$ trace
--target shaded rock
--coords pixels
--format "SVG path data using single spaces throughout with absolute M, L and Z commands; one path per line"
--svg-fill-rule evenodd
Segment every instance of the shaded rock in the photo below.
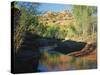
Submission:
M 79 51 L 73 52 L 68 54 L 68 55 L 76 57 L 80 57 L 83 56 L 81 57 L 91 55 L 92 52 L 95 52 L 94 54 L 96 54 L 96 47 L 97 48 L 95 44 L 86 44 L 84 48 Z
M 55 49 L 54 47 L 54 50 L 64 54 L 67 54 L 72 52 L 79 51 L 83 48 L 85 48 L 83 47 L 87 44 L 83 42 L 78 42 L 70 40 L 66 40 L 68 41 L 65 41 L 59 44 L 58 45 Z

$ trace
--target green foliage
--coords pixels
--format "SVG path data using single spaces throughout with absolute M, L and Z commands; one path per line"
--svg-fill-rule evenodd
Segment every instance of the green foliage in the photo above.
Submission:
M 96 40 L 96 37 L 92 36 L 92 35 L 96 34 L 97 30 L 97 8 L 94 6 L 73 6 L 73 10 L 72 8 L 73 13 L 72 13 L 74 17 L 75 21 L 75 24 L 71 23 L 72 24 L 68 23 L 69 24 L 71 24 L 67 26 L 66 24 L 67 24 L 66 16 L 66 12 L 60 13 L 53 13 L 47 12 L 47 14 L 46 14 L 40 18 L 39 14 L 38 16 L 37 7 L 40 5 L 36 3 L 34 3 L 36 4 L 32 3 L 23 2 L 19 4 L 17 1 L 15 4 L 15 6 L 19 7 L 17 8 L 20 12 L 20 14 L 18 13 L 15 14 L 16 18 L 15 16 L 15 33 L 14 37 L 15 47 L 16 51 L 20 46 L 23 41 L 23 35 L 24 35 L 26 31 L 31 31 L 31 32 L 39 35 L 45 37 L 55 38 L 60 39 L 65 39 L 67 37 L 71 39 L 73 38 L 77 40 L 80 38 L 83 38 L 81 39 L 86 40 L 88 36 L 89 38 L 91 35 L 92 39 L 91 37 L 92 40 Z M 71 17 L 67 17 L 67 19 L 70 18 L 72 18 L 72 14 Z M 42 20 L 43 18 L 43 22 L 39 22 Z M 61 27 L 59 24 L 63 24 L 62 25 Z M 64 23 L 66 26 L 63 25 Z M 14 7 L 13 5 L 12 8 Z M 60 19 L 63 18 L 62 20 Z M 58 15 L 60 16 L 57 16 Z
M 23 41 L 24 36 L 22 36 L 26 34 L 24 33 L 29 30 L 30 30 L 30 26 L 32 25 L 36 25 L 37 21 L 38 22 L 36 18 L 35 19 L 36 15 L 36 6 L 33 5 L 35 4 L 29 3 L 28 7 L 26 4 L 26 2 L 21 2 L 21 4 L 19 6 L 19 10 L 18 11 L 20 12 L 15 11 L 17 12 L 14 12 L 15 17 L 14 15 L 15 20 L 14 18 L 15 26 L 14 31 L 15 29 L 14 34 L 14 40 L 16 53 L 18 49 L 21 45 L 21 44 Z M 18 6 L 19 2 L 17 2 L 13 5 L 15 6 Z
M 76 26 L 78 27 L 76 27 L 80 35 L 81 34 L 88 35 L 90 33 L 91 35 L 92 31 L 89 31 L 92 29 L 93 31 L 94 23 L 96 23 L 96 17 L 94 20 L 93 18 L 97 16 L 95 16 L 97 13 L 97 8 L 94 6 L 73 6 L 73 13 L 76 20 Z M 96 24 L 95 25 L 96 27 Z
M 72 24 L 71 26 L 70 26 L 67 28 L 68 32 L 67 31 L 67 36 L 70 37 L 70 38 L 75 36 L 75 34 L 76 36 L 78 32 Z
M 76 22 L 74 26 L 73 24 L 74 29 L 77 31 L 77 35 L 84 38 L 82 38 L 83 41 L 85 37 L 86 38 L 88 36 L 93 34 L 97 32 L 97 7 L 93 6 L 80 6 L 74 5 L 72 11 L 73 11 L 74 19 L 75 17 L 75 22 Z
M 53 38 L 64 39 L 67 33 L 66 33 L 65 29 L 59 27 L 55 25 L 53 25 L 47 28 L 46 36 L 49 37 Z

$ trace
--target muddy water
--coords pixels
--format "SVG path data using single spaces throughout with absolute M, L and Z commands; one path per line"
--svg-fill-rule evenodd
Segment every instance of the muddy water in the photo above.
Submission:
M 65 55 L 54 51 L 52 50 L 55 46 L 50 47 L 52 46 L 47 46 L 49 47 L 44 47 L 40 48 L 40 50 L 43 54 L 43 57 L 40 61 L 38 68 L 38 70 L 42 72 L 51 71 L 59 71 L 70 70 L 77 69 L 73 66 L 75 65 L 73 65 L 69 62 L 73 59 L 71 58 L 73 57 Z
M 49 46 L 40 48 L 40 50 L 42 53 L 42 57 L 40 61 L 39 60 L 38 70 L 41 72 L 56 71 L 62 71 L 71 70 L 86 69 L 90 69 L 98 67 L 96 66 L 98 65 L 94 62 L 92 62 L 85 60 L 84 60 L 78 57 L 79 58 L 77 58 L 70 56 L 62 54 L 52 50 L 55 46 L 56 47 L 56 45 L 54 46 Z

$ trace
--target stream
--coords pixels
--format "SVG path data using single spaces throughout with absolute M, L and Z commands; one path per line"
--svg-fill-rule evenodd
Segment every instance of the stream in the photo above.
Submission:
M 47 58 L 45 59 L 40 60 L 40 63 L 39 62 L 38 69 L 40 72 L 48 72 L 48 71 L 64 71 L 64 70 L 74 70 L 77 69 L 74 65 L 72 65 L 71 63 L 69 63 L 70 60 L 67 60 L 65 59 L 66 61 L 63 60 L 64 58 L 69 57 L 59 52 L 53 51 L 53 48 L 55 48 L 56 47 L 56 45 L 55 46 L 47 46 L 47 47 L 42 47 L 42 48 L 40 48 L 40 52 L 42 52 L 45 53 L 46 52 L 47 54 L 51 56 L 47 56 Z M 52 56 L 55 56 L 55 58 L 53 59 L 53 57 Z M 61 58 L 62 60 L 59 60 Z M 44 63 L 44 62 L 47 62 L 47 63 Z M 51 62 L 51 64 L 49 64 Z M 57 62 L 59 62 L 58 64 Z M 71 59 L 71 58 L 68 58 Z M 54 65 L 52 66 L 52 65 Z M 57 55 L 58 54 L 58 55 Z M 62 58 L 61 57 L 62 57 Z M 57 64 L 56 63 L 57 63 Z

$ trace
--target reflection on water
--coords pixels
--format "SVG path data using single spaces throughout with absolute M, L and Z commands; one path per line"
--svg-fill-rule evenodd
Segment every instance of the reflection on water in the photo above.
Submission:
M 41 72 L 54 71 L 61 71 L 70 70 L 85 69 L 89 69 L 96 68 L 97 65 L 96 62 L 91 62 L 84 59 L 77 57 L 79 58 L 77 58 L 70 56 L 66 55 L 53 51 L 52 50 L 53 47 L 45 47 L 41 49 L 42 51 L 42 56 L 38 66 L 38 70 Z

